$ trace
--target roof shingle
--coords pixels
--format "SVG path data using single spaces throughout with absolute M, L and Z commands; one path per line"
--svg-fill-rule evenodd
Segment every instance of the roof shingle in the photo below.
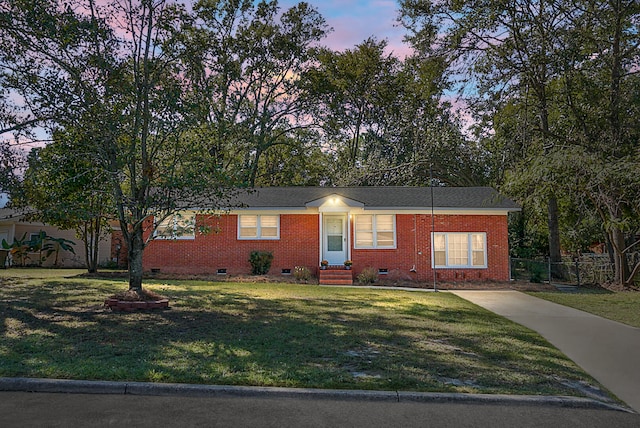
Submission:
M 431 208 L 431 190 L 433 190 L 433 208 L 481 209 L 503 209 L 509 211 L 519 210 L 519 206 L 513 201 L 501 195 L 491 187 L 412 187 L 265 187 L 238 194 L 232 201 L 232 205 L 253 208 L 303 208 L 309 203 L 319 199 L 335 195 L 361 202 L 366 209 L 418 209 Z

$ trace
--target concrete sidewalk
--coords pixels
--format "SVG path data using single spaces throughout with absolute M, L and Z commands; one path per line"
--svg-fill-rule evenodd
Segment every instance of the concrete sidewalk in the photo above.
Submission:
M 473 303 L 536 331 L 637 412 L 640 412 L 640 329 L 571 308 L 540 299 L 517 291 L 470 291 L 463 290 L 450 292 Z

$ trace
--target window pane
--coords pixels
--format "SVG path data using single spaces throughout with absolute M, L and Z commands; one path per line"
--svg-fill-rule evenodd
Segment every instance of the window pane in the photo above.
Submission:
M 473 266 L 484 266 L 485 262 L 484 257 L 484 251 L 473 251 Z
M 195 236 L 195 215 L 188 215 L 178 214 L 174 217 L 173 228 L 175 237 Z
M 482 234 L 472 234 L 472 248 L 475 252 L 475 250 L 479 250 L 484 251 L 484 235 Z
M 327 241 L 328 247 L 328 251 L 342 251 L 343 247 L 342 246 L 343 239 L 342 241 L 342 236 L 329 236 L 327 237 L 328 243 Z
M 361 247 L 373 247 L 373 233 L 371 232 L 357 232 L 356 235 L 356 246 Z
M 343 230 L 343 222 L 342 218 L 338 218 L 328 217 L 326 220 L 325 225 L 326 233 L 332 235 L 338 235 L 342 236 Z
M 356 231 L 362 230 L 363 231 L 372 231 L 373 227 L 373 216 L 371 215 L 357 215 L 355 224 L 356 226 Z
M 249 228 L 253 228 L 257 227 L 257 216 L 253 215 L 241 215 L 240 218 L 240 227 L 244 228 L 245 227 Z
M 255 227 L 241 227 L 240 230 L 240 237 L 247 238 L 253 237 L 257 237 L 257 228 Z
M 377 231 L 393 231 L 393 215 L 378 215 L 376 218 L 376 227 Z
M 373 215 L 357 215 L 355 218 L 355 245 L 358 247 L 366 247 L 373 248 Z
M 485 266 L 485 249 L 486 245 L 485 240 L 485 234 L 471 234 L 472 244 L 472 266 Z
M 156 233 L 155 231 L 157 237 L 166 238 L 170 238 L 171 236 L 173 227 L 172 226 L 172 219 L 173 218 L 169 217 L 157 225 L 156 229 Z
M 446 252 L 444 251 L 435 251 L 434 254 L 434 262 L 435 266 L 445 266 L 446 264 Z
M 464 234 L 448 234 L 448 265 L 453 266 L 468 265 L 468 235 Z
M 274 215 L 262 215 L 258 218 L 260 226 L 260 238 L 277 238 L 278 234 L 278 216 Z
M 392 247 L 394 243 L 393 234 L 393 232 L 378 232 L 377 235 L 377 246 L 382 247 Z
M 261 229 L 261 236 L 266 238 L 270 238 L 277 237 L 278 230 L 277 227 L 264 227 L 264 225 Z
M 444 251 L 445 249 L 445 235 L 443 234 L 435 234 L 434 237 L 434 241 L 433 245 L 434 251 Z
M 157 225 L 155 235 L 159 238 L 171 239 L 182 238 L 195 238 L 195 214 L 186 214 L 179 213 L 168 217 L 163 221 Z
M 278 217 L 276 216 L 264 216 L 264 215 L 260 217 L 260 223 L 262 228 L 268 227 L 272 227 L 277 228 L 278 224 Z

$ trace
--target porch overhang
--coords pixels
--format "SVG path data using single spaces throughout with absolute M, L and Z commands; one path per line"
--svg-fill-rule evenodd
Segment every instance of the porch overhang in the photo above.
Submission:
M 305 207 L 310 208 L 354 208 L 364 208 L 364 203 L 353 199 L 347 198 L 341 195 L 335 193 L 321 198 L 310 201 L 305 203 Z

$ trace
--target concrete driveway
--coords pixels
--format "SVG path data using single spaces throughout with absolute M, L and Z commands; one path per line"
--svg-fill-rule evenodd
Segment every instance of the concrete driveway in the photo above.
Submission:
M 472 291 L 463 290 L 450 292 L 475 304 L 536 331 L 612 392 L 636 411 L 640 413 L 640 329 L 541 299 L 516 291 Z

